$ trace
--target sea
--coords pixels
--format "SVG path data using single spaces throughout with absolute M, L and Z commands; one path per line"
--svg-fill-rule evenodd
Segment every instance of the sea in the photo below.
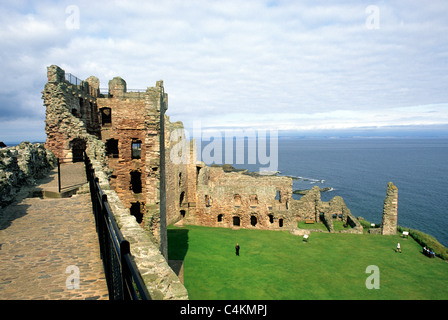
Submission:
M 388 182 L 393 182 L 398 189 L 398 225 L 422 231 L 436 238 L 442 244 L 448 248 L 448 190 L 447 186 L 448 170 L 448 139 L 377 138 L 322 139 L 303 139 L 299 137 L 279 137 L 277 151 L 278 175 L 293 177 L 293 190 L 311 189 L 315 185 L 330 190 L 321 193 L 322 201 L 328 201 L 335 196 L 341 196 L 352 213 L 356 216 L 377 224 L 381 223 L 383 206 Z M 238 169 L 245 169 L 256 172 L 266 163 L 266 159 L 258 158 L 255 163 L 248 160 L 249 145 L 247 141 L 244 147 L 245 161 L 237 163 L 236 153 L 242 151 L 235 143 L 233 163 L 228 163 Z M 206 151 L 206 144 L 202 143 L 199 150 Z M 267 155 L 276 148 L 268 148 Z M 293 194 L 293 198 L 298 199 L 302 196 Z M 275 157 L 270 156 L 273 162 Z

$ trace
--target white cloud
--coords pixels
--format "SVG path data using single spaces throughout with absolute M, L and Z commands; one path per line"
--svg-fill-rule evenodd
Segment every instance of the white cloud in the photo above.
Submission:
M 46 67 L 54 63 L 82 79 L 95 74 L 104 88 L 114 76 L 122 76 L 130 88 L 144 88 L 163 78 L 170 99 L 168 113 L 174 121 L 181 120 L 188 122 L 198 119 L 217 126 L 258 124 L 280 126 L 301 127 L 290 120 L 295 119 L 304 127 L 356 125 L 360 123 L 383 124 L 405 123 L 396 108 L 423 106 L 422 113 L 411 113 L 425 123 L 446 121 L 442 115 L 426 113 L 428 105 L 448 103 L 448 41 L 445 36 L 448 32 L 448 7 L 444 1 L 432 1 L 428 4 L 420 1 L 390 1 L 377 4 L 380 10 L 380 29 L 370 31 L 365 27 L 366 5 L 355 1 L 341 1 L 326 3 L 287 1 L 218 1 L 204 0 L 190 1 L 170 0 L 166 1 L 26 1 L 0 4 L 0 33 L 2 68 L 0 118 L 18 117 L 17 110 L 30 110 L 39 121 L 43 121 L 41 91 L 46 80 Z M 79 29 L 67 30 L 65 23 L 68 16 L 65 10 L 71 4 L 79 7 Z M 22 91 L 35 98 L 23 99 Z M 4 130 L 0 127 L 0 140 Z
M 323 130 L 339 130 L 343 129 L 372 127 L 379 128 L 386 128 L 394 126 L 418 126 L 439 125 L 448 124 L 448 104 L 437 104 L 433 105 L 428 105 L 408 107 L 391 108 L 387 109 L 383 108 L 379 108 L 368 110 L 337 110 L 325 112 L 307 113 L 295 112 L 297 113 L 268 113 L 259 115 L 254 119 L 253 114 L 240 112 L 242 113 L 224 115 L 218 119 L 211 116 L 206 116 L 200 121 L 194 118 L 190 119 L 185 125 L 190 130 L 199 125 L 204 129 L 214 129 L 237 128 L 244 129 L 248 128 L 263 129 L 290 130 L 304 131 Z

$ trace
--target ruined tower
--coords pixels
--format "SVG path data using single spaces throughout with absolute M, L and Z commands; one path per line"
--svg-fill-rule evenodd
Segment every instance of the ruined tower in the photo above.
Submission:
M 47 74 L 48 80 L 42 93 L 42 97 L 46 108 L 46 125 L 45 129 L 47 134 L 46 147 L 52 151 L 59 159 L 71 159 L 76 162 L 82 159 L 82 155 L 88 146 L 88 141 L 96 140 L 100 135 L 100 129 L 98 121 L 96 99 L 98 95 L 98 81 L 94 76 L 83 82 L 57 66 L 53 65 L 47 68 Z
M 99 91 L 99 80 L 95 77 L 90 77 L 84 81 L 73 76 L 57 66 L 53 65 L 47 68 L 48 81 L 42 93 L 42 97 L 46 108 L 46 131 L 47 135 L 46 148 L 50 149 L 59 158 L 73 162 L 83 160 L 83 151 L 95 149 L 93 153 L 96 158 L 104 158 L 110 171 L 109 181 L 111 186 L 117 193 L 123 204 L 136 219 L 141 226 L 151 231 L 160 246 L 162 253 L 166 253 L 165 187 L 161 181 L 165 172 L 164 167 L 165 139 L 164 133 L 165 113 L 167 109 L 167 95 L 164 91 L 163 82 L 158 80 L 155 87 L 149 87 L 145 90 L 128 90 L 125 82 L 121 77 L 116 77 L 109 81 L 108 93 Z
M 396 234 L 397 230 L 397 215 L 398 193 L 398 188 L 390 181 L 387 186 L 387 190 L 386 197 L 384 201 L 383 210 L 381 229 L 381 235 L 392 235 Z

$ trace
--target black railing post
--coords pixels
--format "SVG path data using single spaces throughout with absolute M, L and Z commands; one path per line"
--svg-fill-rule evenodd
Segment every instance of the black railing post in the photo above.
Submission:
M 130 254 L 130 245 L 128 241 L 123 239 L 120 243 L 120 259 L 122 270 L 122 280 L 123 296 L 124 300 L 130 300 L 134 298 L 132 295 L 131 290 L 134 288 L 129 288 L 128 285 L 132 286 L 132 282 L 131 275 L 127 266 L 126 257 L 127 254 Z
M 103 263 L 106 275 L 106 280 L 108 285 L 109 291 L 109 300 L 116 300 L 115 296 L 116 292 L 114 283 L 113 264 L 113 253 L 113 243 L 111 248 L 110 230 L 108 230 L 107 211 L 105 206 L 105 202 L 107 202 L 107 195 L 101 194 L 99 218 L 101 234 L 101 242 L 103 246 Z M 95 182 L 95 189 L 97 185 Z M 98 190 L 96 190 L 99 194 Z
M 61 193 L 61 173 L 60 164 L 60 160 L 61 159 L 57 158 L 58 175 L 58 192 Z

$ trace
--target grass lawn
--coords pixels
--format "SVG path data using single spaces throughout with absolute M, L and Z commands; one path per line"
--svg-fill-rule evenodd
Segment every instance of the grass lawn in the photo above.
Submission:
M 168 230 L 169 259 L 184 260 L 184 283 L 192 300 L 207 299 L 219 300 L 246 299 L 250 300 L 261 299 L 287 300 L 296 299 L 448 299 L 448 263 L 438 258 L 431 259 L 421 253 L 421 248 L 412 238 L 406 239 L 394 236 L 316 233 L 312 233 L 308 243 L 304 243 L 301 237 L 292 236 L 288 231 L 273 231 L 219 228 L 211 228 L 196 226 L 186 226 L 181 228 L 170 226 Z M 372 273 L 366 273 L 366 269 L 370 264 L 379 268 L 379 289 L 366 289 L 366 281 Z M 238 241 L 241 248 L 239 258 L 235 254 L 235 246 Z M 394 252 L 397 242 L 401 243 L 402 253 Z

